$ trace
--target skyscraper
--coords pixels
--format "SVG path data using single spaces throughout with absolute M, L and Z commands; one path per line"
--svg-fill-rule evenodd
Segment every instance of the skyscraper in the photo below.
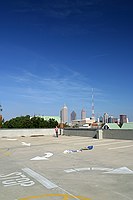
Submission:
M 103 123 L 108 123 L 108 117 L 109 117 L 107 113 L 104 113 L 103 118 Z
M 86 112 L 83 108 L 81 111 L 81 120 L 86 119 Z
M 76 113 L 77 112 L 73 111 L 71 113 L 71 121 L 74 120 L 76 120 Z
M 120 117 L 120 124 L 127 123 L 128 122 L 127 117 L 127 115 L 121 114 Z
M 61 109 L 60 113 L 61 123 L 65 124 L 68 123 L 68 109 L 66 105 L 63 105 L 65 106 Z

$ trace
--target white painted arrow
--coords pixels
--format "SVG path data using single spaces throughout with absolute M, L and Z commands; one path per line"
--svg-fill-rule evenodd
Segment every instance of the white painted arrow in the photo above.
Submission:
M 123 167 L 115 169 L 111 168 L 103 168 L 93 167 L 91 168 L 76 168 L 64 170 L 66 173 L 70 173 L 84 171 L 107 171 L 102 173 L 115 174 L 133 174 L 133 171 L 127 168 L 128 167 Z
M 31 146 L 31 143 L 20 142 L 23 143 L 21 144 L 27 146 Z
M 93 167 L 90 167 L 86 168 L 78 168 L 63 170 L 68 173 L 74 172 L 87 171 L 110 171 L 114 169 L 112 168 L 103 168 Z
M 40 157 L 41 156 L 37 156 L 29 160 L 48 160 L 49 157 L 53 156 L 53 153 L 47 152 L 49 153 L 44 153 L 47 155 Z
M 108 172 L 104 172 L 104 173 L 113 174 L 133 174 L 133 171 L 129 169 L 126 167 L 122 167 L 120 168 L 119 168 L 112 170 Z

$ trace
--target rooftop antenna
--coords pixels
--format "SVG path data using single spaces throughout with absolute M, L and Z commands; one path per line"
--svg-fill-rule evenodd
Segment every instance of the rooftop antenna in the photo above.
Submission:
M 95 117 L 94 110 L 94 91 L 92 87 L 92 119 L 96 118 Z

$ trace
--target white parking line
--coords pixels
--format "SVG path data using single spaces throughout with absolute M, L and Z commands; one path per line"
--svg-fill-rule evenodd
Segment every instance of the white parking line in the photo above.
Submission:
M 22 170 L 35 179 L 48 189 L 56 188 L 59 187 L 44 177 L 34 171 L 29 168 L 23 168 Z
M 91 140 L 86 141 L 86 140 L 78 142 L 80 141 L 77 141 L 73 140 L 75 141 L 72 140 L 72 141 L 68 143 L 73 143 L 73 145 L 81 145 L 79 144 L 83 145 L 89 143 L 93 143 L 94 146 L 103 146 L 115 144 L 121 143 L 132 142 L 131 140 L 123 141 L 116 142 L 116 140 L 115 140 L 111 142 L 112 141 L 98 140 L 93 139 Z
M 18 139 L 13 138 L 1 138 L 1 140 L 5 140 L 14 141 Z
M 95 146 L 102 146 L 113 145 L 121 143 L 125 143 L 128 142 L 126 143 L 131 142 L 133 141 L 121 141 L 119 142 L 115 142 L 102 144 L 94 145 Z
M 96 171 L 102 171 L 103 173 L 110 174 L 133 174 L 133 171 L 129 169 L 126 167 L 122 167 L 114 169 L 115 168 L 108 168 L 94 167 L 89 167 L 87 168 L 76 168 L 64 170 L 66 173 L 80 172 L 85 171 L 91 171 L 89 172 Z
M 62 188 L 56 185 L 44 177 L 34 171 L 29 168 L 23 168 L 22 170 L 35 179 L 48 189 L 59 188 L 59 189 L 73 197 L 74 199 L 81 200 L 78 198 L 74 195 Z
M 124 148 L 128 148 L 133 146 L 133 145 L 128 145 L 130 146 L 123 146 L 111 148 L 108 148 L 108 150 L 119 149 Z

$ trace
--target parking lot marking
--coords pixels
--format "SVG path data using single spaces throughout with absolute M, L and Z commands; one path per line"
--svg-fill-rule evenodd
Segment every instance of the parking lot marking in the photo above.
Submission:
M 128 142 L 126 143 L 131 142 L 133 141 L 121 141 L 119 142 L 115 142 L 102 144 L 95 145 L 95 147 L 98 146 L 96 147 L 101 146 L 113 145 L 121 143 L 125 143 Z
M 72 198 L 80 200 L 90 200 L 90 198 L 88 198 L 81 196 L 75 196 L 68 194 L 58 194 L 54 193 L 56 194 L 44 194 L 36 196 L 31 196 L 23 198 L 18 199 L 21 200 L 27 200 L 34 199 L 38 198 L 36 199 L 40 198 L 38 199 L 45 197 L 43 198 L 48 197 L 62 197 L 63 199 L 64 200 L 72 199 Z
M 120 167 L 122 168 L 115 169 L 111 171 L 107 172 L 104 173 L 115 174 L 133 174 L 133 171 L 129 169 L 126 167 Z
M 48 158 L 54 155 L 52 154 L 54 153 L 47 152 L 49 153 L 44 153 L 47 155 L 40 157 L 42 156 L 37 156 L 29 160 L 50 160 Z
M 5 140 L 14 141 L 18 139 L 14 138 L 1 138 L 1 140 Z
M 23 168 L 22 170 L 32 177 L 44 186 L 48 189 L 57 188 L 58 186 L 53 183 L 41 175 L 37 173 L 29 168 Z
M 112 168 L 104 168 L 96 167 L 92 167 L 91 170 L 100 171 L 110 171 L 114 169 Z
M 117 174 L 133 174 L 133 171 L 127 168 L 128 167 L 123 167 L 115 169 L 111 168 L 105 168 L 93 167 L 91 168 L 76 168 L 64 170 L 66 173 L 80 172 L 83 171 L 104 171 L 104 173 Z
M 66 173 L 78 172 L 83 171 L 110 171 L 114 169 L 112 168 L 103 168 L 93 167 L 89 167 L 87 168 L 76 168 L 64 170 Z
M 31 186 L 35 184 L 35 183 L 28 178 L 23 174 L 20 172 L 15 172 L 8 174 L 4 175 L 0 175 L 0 181 L 2 181 L 3 186 L 6 187 L 20 185 L 25 187 L 26 186 Z
M 133 146 L 133 145 L 129 145 L 127 146 L 122 146 L 118 147 L 108 148 L 110 150 L 123 148 L 128 148 Z
M 68 169 L 63 171 L 67 172 L 66 173 L 76 172 L 76 170 L 74 169 Z
M 80 200 L 80 198 L 79 198 L 74 195 L 70 193 L 64 189 L 58 186 L 47 179 L 34 171 L 29 168 L 23 168 L 22 170 L 32 177 L 39 182 L 48 189 L 58 188 L 62 191 L 69 195 L 75 199 Z M 81 200 L 87 200 L 82 198 L 81 198 Z M 63 199 L 66 200 L 68 199 Z M 26 200 L 25 198 L 24 200 Z
M 23 143 L 21 144 L 27 146 L 31 146 L 31 143 L 20 142 Z

